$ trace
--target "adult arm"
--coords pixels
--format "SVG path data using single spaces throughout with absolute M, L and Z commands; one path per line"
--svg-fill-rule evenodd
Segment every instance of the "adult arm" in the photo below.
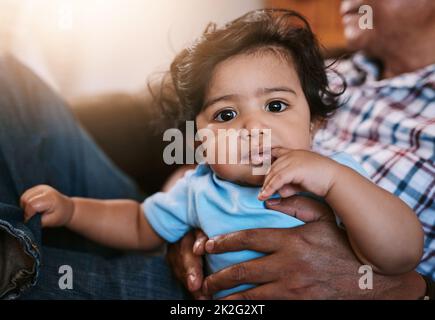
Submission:
M 343 231 L 337 228 L 334 222 L 325 215 L 325 207 L 313 200 L 302 197 L 284 198 L 279 204 L 266 203 L 271 209 L 278 210 L 305 220 L 315 221 L 302 227 L 293 229 L 263 229 L 243 231 L 223 236 L 215 240 L 213 249 L 208 245 L 209 251 L 222 252 L 230 250 L 240 250 L 244 248 L 263 250 L 270 253 L 261 258 L 230 267 L 210 276 L 203 283 L 202 254 L 204 254 L 206 236 L 202 233 L 189 233 L 177 243 L 169 246 L 167 258 L 176 276 L 196 298 L 210 297 L 213 292 L 229 288 L 242 283 L 257 283 L 257 287 L 226 298 L 246 299 L 416 299 L 424 295 L 426 286 L 422 277 L 416 271 L 398 276 L 384 276 L 373 273 L 373 290 L 363 290 L 358 287 L 362 274 L 357 273 L 361 265 L 353 254 Z M 257 248 L 263 244 L 269 244 L 268 248 Z

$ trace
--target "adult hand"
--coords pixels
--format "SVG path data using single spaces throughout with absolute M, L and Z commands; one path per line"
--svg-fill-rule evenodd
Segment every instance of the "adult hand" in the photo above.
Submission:
M 208 238 L 202 231 L 197 229 L 186 234 L 181 240 L 174 244 L 169 245 L 166 257 L 177 279 L 180 280 L 189 291 L 195 299 L 204 299 L 209 298 L 202 293 L 202 286 L 204 277 L 203 272 L 203 265 L 204 245 Z
M 202 286 L 204 277 L 203 272 L 203 259 L 202 257 L 205 253 L 205 244 L 208 239 L 206 235 L 201 230 L 196 230 L 189 233 L 178 242 L 168 246 L 167 259 L 175 275 L 184 285 L 196 299 L 204 299 L 212 297 L 208 294 L 205 294 L 202 290 Z M 305 221 L 311 221 L 324 220 L 329 221 L 334 219 L 328 207 L 321 203 L 305 197 L 295 196 L 286 200 L 289 209 L 287 214 L 294 216 L 299 219 Z
M 219 253 L 231 251 L 253 250 L 265 253 L 263 257 L 231 266 L 207 277 L 203 285 L 203 292 L 207 295 L 245 283 L 258 284 L 254 288 L 228 296 L 226 299 L 415 299 L 423 295 L 425 291 L 425 282 L 415 271 L 399 276 L 385 276 L 373 274 L 373 289 L 362 290 L 359 286 L 359 282 L 362 275 L 358 271 L 361 265 L 354 255 L 349 245 L 344 231 L 340 230 L 332 219 L 324 218 L 329 215 L 320 215 L 318 219 L 303 226 L 289 229 L 262 229 L 246 230 L 219 236 L 207 241 L 205 248 L 208 253 Z M 298 216 L 298 211 L 304 208 L 305 212 L 309 212 L 314 200 L 300 197 L 283 199 L 279 203 L 273 202 L 268 204 L 268 208 Z

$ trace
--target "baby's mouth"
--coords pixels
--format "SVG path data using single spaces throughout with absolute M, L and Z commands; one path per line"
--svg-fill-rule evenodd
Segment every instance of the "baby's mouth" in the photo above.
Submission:
M 257 153 L 252 153 L 250 154 L 251 164 L 255 166 L 263 164 L 265 162 L 270 162 L 271 160 L 271 155 L 270 153 L 260 152 L 255 152 Z
M 272 153 L 273 147 L 262 148 L 264 147 L 262 145 L 261 147 L 256 149 L 252 149 L 244 154 L 241 158 L 241 164 L 249 165 L 253 167 L 264 167 L 271 166 L 271 165 L 277 158 L 272 155 Z
M 276 159 L 276 158 L 272 156 L 271 152 L 257 152 L 253 153 L 250 153 L 250 164 L 255 167 L 267 165 L 271 165 Z

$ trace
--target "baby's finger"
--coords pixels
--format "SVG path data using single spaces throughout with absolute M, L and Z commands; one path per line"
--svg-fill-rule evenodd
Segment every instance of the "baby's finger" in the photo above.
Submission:
M 263 198 L 265 197 L 265 193 L 264 192 L 266 188 L 270 183 L 270 182 L 277 173 L 277 170 L 272 170 L 272 167 L 270 171 L 268 174 L 267 174 L 264 180 L 262 188 L 259 195 L 258 194 L 258 199 L 262 201 L 266 200 L 268 198 Z
M 291 172 L 293 170 L 292 168 L 292 164 L 291 160 L 286 157 L 282 157 L 282 158 L 277 160 L 272 166 L 270 170 L 266 176 L 263 183 L 263 188 L 270 183 L 271 179 L 277 174 L 281 171 Z
M 268 175 L 266 178 L 264 183 L 263 184 L 263 185 L 276 173 L 282 170 L 291 171 L 292 169 L 292 161 L 291 159 L 286 157 L 283 157 L 278 160 L 272 165 Z
M 26 202 L 27 202 L 36 195 L 45 193 L 47 190 L 47 186 L 45 185 L 37 185 L 25 191 L 20 198 L 20 206 L 23 208 Z
M 49 198 L 46 194 L 39 194 L 30 199 L 25 205 L 24 209 L 24 213 L 25 221 L 27 221 L 37 213 L 43 213 L 48 211 L 51 209 L 52 203 Z
M 286 184 L 290 184 L 292 182 L 293 178 L 293 173 L 289 171 L 283 170 L 282 170 L 272 175 L 269 182 L 263 186 L 263 188 L 258 197 L 259 200 L 266 200 L 278 190 Z
M 36 187 L 34 188 L 32 188 L 25 191 L 20 198 L 20 207 L 24 208 L 26 204 L 30 199 L 39 194 L 43 192 L 38 188 Z
M 288 152 L 292 152 L 289 149 L 278 147 L 271 149 L 272 156 L 279 158 L 284 155 L 290 153 Z

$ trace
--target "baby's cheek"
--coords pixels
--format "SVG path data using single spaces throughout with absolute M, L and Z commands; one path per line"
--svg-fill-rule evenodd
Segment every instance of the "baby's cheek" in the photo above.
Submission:
M 265 176 L 263 175 L 250 175 L 247 180 L 246 183 L 252 186 L 262 186 L 264 182 L 265 178 Z

